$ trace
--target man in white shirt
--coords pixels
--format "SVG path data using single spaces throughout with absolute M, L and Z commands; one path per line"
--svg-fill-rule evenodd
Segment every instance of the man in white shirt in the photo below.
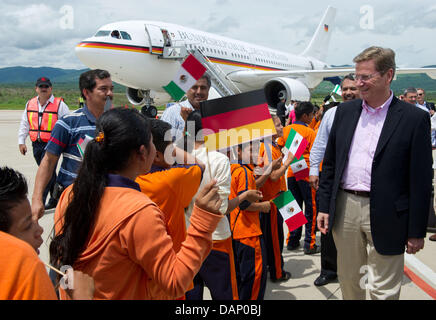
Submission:
M 22 117 L 19 129 L 18 138 L 19 151 L 22 155 L 26 155 L 27 151 L 27 146 L 24 142 L 29 135 L 32 142 L 33 154 L 37 164 L 39 165 L 45 153 L 45 148 L 50 136 L 50 134 L 57 120 L 69 113 L 69 109 L 62 98 L 55 98 L 52 93 L 52 82 L 46 77 L 41 77 L 36 81 L 35 89 L 37 96 L 29 100 L 26 104 Z M 56 180 L 56 174 L 54 170 L 52 177 L 44 192 L 43 199 L 44 204 L 49 191 L 52 195 L 54 185 Z M 45 208 L 50 209 L 56 206 L 56 200 L 51 197 Z
M 185 127 L 185 123 L 188 116 L 193 110 L 200 110 L 200 102 L 204 101 L 208 99 L 209 91 L 211 86 L 211 82 L 210 77 L 206 74 L 205 74 L 186 92 L 187 100 L 180 103 L 174 104 L 172 105 L 164 111 L 160 119 L 161 120 L 169 123 L 172 127 L 172 133 L 173 139 L 178 140 L 183 136 L 184 131 Z
M 434 115 L 435 113 L 435 107 L 434 103 L 426 101 L 425 100 L 425 90 L 421 88 L 417 88 L 417 93 L 416 104 L 426 108 L 429 110 L 430 115 Z
M 403 101 L 404 101 L 413 105 L 429 113 L 429 109 L 424 106 L 423 106 L 418 103 L 417 102 L 417 89 L 413 87 L 408 87 L 410 88 L 405 89 L 403 96 Z
M 309 181 L 312 187 L 318 190 L 319 180 L 319 168 L 324 156 L 324 154 L 327 144 L 329 135 L 335 115 L 337 107 L 335 106 L 326 111 L 323 117 L 316 137 L 310 153 L 310 172 Z M 336 254 L 336 249 L 331 232 L 330 231 L 327 235 L 321 234 L 321 272 L 319 277 L 315 280 L 314 284 L 317 286 L 322 286 L 329 283 L 337 278 Z M 353 100 L 360 97 L 353 75 L 349 74 L 343 78 L 341 83 L 342 99 L 344 102 Z

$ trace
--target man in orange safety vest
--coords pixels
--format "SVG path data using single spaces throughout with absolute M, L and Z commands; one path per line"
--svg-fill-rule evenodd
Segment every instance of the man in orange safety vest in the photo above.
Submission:
M 21 120 L 18 137 L 19 150 L 24 156 L 27 152 L 27 148 L 25 141 L 28 135 L 32 142 L 33 154 L 38 166 L 43 158 L 45 151 L 45 147 L 50 138 L 51 131 L 59 118 L 69 113 L 69 109 L 62 98 L 54 97 L 52 93 L 52 82 L 46 77 L 42 77 L 37 80 L 35 88 L 37 95 L 27 102 Z M 46 205 L 46 209 L 50 209 L 55 207 L 57 202 L 53 197 L 53 189 L 56 179 L 56 172 L 54 171 L 50 182 L 47 186 L 45 190 L 43 199 L 44 203 L 50 190 L 52 196 Z

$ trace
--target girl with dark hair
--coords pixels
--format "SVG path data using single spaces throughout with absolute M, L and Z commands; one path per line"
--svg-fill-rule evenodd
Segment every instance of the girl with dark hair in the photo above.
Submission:
M 116 108 L 105 112 L 96 123 L 96 138 L 87 144 L 82 165 L 74 184 L 66 189 L 61 197 L 55 213 L 55 225 L 56 235 L 50 246 L 51 263 L 56 266 L 69 265 L 92 276 L 95 282 L 95 299 L 173 299 L 184 294 L 211 248 L 211 234 L 222 217 L 219 212 L 221 202 L 213 181 L 202 189 L 196 203 L 187 237 L 178 253 L 174 252 L 171 238 L 167 233 L 163 214 L 156 204 L 140 191 L 139 185 L 133 181 L 136 177 L 149 171 L 156 153 L 151 134 L 148 120 L 135 109 Z

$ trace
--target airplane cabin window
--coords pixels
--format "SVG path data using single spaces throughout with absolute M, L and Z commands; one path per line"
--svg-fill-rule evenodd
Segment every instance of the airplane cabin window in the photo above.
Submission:
M 121 38 L 120 34 L 118 30 L 113 30 L 111 33 L 111 37 L 119 39 L 121 39 Z
M 100 30 L 93 36 L 95 37 L 99 37 L 108 36 L 110 33 L 110 31 L 106 30 Z
M 130 35 L 126 32 L 125 31 L 121 31 L 121 35 L 124 40 L 132 40 Z

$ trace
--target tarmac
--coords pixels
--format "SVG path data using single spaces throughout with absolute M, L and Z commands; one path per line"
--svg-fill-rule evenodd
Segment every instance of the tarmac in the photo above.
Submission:
M 285 244 L 283 252 L 284 269 L 292 273 L 292 278 L 284 282 L 274 283 L 268 279 L 265 296 L 265 300 L 341 300 L 342 296 L 338 280 L 321 287 L 317 287 L 313 284 L 320 272 L 320 254 L 308 255 L 304 254 L 302 247 L 294 251 L 287 251 Z M 424 249 L 414 255 L 405 254 L 405 271 L 402 284 L 400 300 L 436 300 L 436 243 L 428 240 L 429 236 L 436 233 L 435 228 L 427 233 Z M 31 199 L 37 167 L 36 163 L 33 157 L 30 139 L 25 140 L 28 151 L 25 156 L 21 155 L 18 148 L 18 132 L 22 111 L 10 110 L 0 110 L 0 166 L 9 166 L 21 172 L 26 178 L 29 185 L 29 200 Z M 48 249 L 50 241 L 50 236 L 53 229 L 54 209 L 47 212 L 40 220 L 40 224 L 44 229 L 43 238 L 44 242 L 40 249 L 40 257 L 44 262 L 49 263 Z M 204 295 L 205 300 L 211 299 L 207 289 Z M 320 235 L 318 231 L 317 236 L 317 244 L 320 245 Z M 284 224 L 285 235 L 288 229 Z M 432 158 L 436 159 L 435 151 Z

